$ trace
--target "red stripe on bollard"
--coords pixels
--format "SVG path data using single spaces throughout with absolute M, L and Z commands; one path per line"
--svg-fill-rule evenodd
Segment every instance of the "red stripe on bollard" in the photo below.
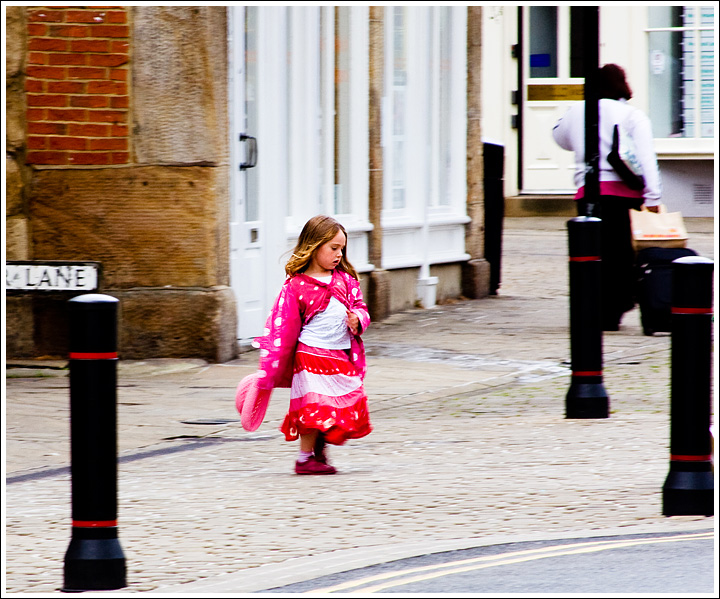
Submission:
M 117 352 L 94 352 L 90 353 L 82 352 L 69 352 L 69 359 L 92 360 L 115 359 L 119 358 Z
M 117 527 L 117 520 L 97 521 L 84 521 L 72 520 L 72 526 L 78 528 L 98 528 Z
M 713 314 L 713 308 L 696 308 L 676 307 L 672 307 L 671 312 L 673 314 Z
M 712 457 L 711 455 L 675 455 L 671 454 L 670 457 L 671 461 L 694 462 L 700 462 L 711 461 Z
M 604 371 L 574 371 L 571 376 L 588 377 L 602 376 L 603 372 Z
M 601 257 L 599 256 L 570 256 L 569 259 L 570 262 L 581 262 L 600 261 Z

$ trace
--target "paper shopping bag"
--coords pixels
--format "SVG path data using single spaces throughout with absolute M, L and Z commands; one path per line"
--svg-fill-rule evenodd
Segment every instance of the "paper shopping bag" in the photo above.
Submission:
M 665 205 L 661 204 L 658 213 L 650 212 L 644 205 L 640 211 L 631 209 L 630 214 L 631 226 L 634 249 L 639 250 L 648 247 L 668 247 L 673 248 L 686 247 L 688 235 L 681 212 L 668 212 Z

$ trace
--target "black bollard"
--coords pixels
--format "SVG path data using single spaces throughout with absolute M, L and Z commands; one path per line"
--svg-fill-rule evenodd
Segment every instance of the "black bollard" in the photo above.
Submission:
M 671 365 L 670 450 L 670 470 L 663 487 L 663 516 L 691 515 L 714 516 L 714 484 L 710 428 L 713 297 L 713 261 L 701 257 L 693 256 L 675 260 L 672 265 Z
M 126 569 L 125 558 L 118 539 L 117 526 L 117 405 L 116 397 L 117 337 L 117 314 L 118 300 L 107 295 L 87 294 L 68 301 L 70 318 L 69 358 L 70 374 L 72 537 L 64 559 L 64 591 L 105 590 L 119 589 L 126 586 Z
M 569 262 L 571 362 L 572 376 L 571 385 L 566 397 L 566 418 L 607 418 L 609 414 L 609 399 L 603 384 L 601 302 L 601 219 L 582 216 L 568 220 Z

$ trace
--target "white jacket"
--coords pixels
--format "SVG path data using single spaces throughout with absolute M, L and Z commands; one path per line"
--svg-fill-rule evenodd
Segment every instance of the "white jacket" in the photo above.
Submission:
M 614 125 L 619 124 L 632 136 L 643 171 L 645 182 L 643 196 L 645 205 L 654 206 L 661 203 L 661 184 L 656 155 L 653 145 L 653 138 L 650 120 L 642 111 L 630 105 L 624 100 L 600 99 L 599 104 L 599 122 L 598 131 L 600 142 L 599 181 L 622 181 L 607 160 L 607 156 L 611 150 Z M 576 170 L 573 181 L 578 188 L 584 185 L 586 165 L 585 160 L 585 101 L 573 104 L 563 117 L 559 119 L 552 132 L 555 142 L 564 149 L 575 152 Z

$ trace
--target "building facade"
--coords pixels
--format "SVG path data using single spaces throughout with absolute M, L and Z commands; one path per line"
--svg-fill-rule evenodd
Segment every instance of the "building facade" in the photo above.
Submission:
M 651 119 L 663 186 L 663 200 L 670 210 L 681 210 L 685 216 L 709 217 L 714 216 L 716 131 L 715 126 L 717 63 L 715 59 L 716 13 L 715 5 L 665 6 L 606 4 L 599 8 L 599 63 L 617 63 L 625 69 L 634 96 L 629 103 L 643 110 Z M 583 99 L 583 37 L 582 6 L 504 6 L 485 8 L 482 37 L 485 47 L 496 49 L 496 59 L 484 61 L 482 93 L 483 135 L 503 141 L 506 148 L 505 188 L 508 212 L 536 209 L 551 213 L 566 207 L 573 190 L 574 157 L 554 144 L 549 131 L 571 102 Z
M 558 213 L 572 205 L 572 157 L 552 144 L 550 129 L 570 101 L 583 98 L 581 15 L 577 7 L 347 6 L 244 6 L 32 7 L 7 6 L 6 259 L 17 264 L 93 263 L 100 274 L 97 291 L 120 299 L 120 351 L 122 358 L 197 357 L 213 361 L 231 360 L 258 333 L 283 280 L 286 257 L 306 219 L 318 213 L 333 214 L 348 230 L 348 256 L 359 272 L 373 318 L 462 296 L 480 299 L 490 292 L 490 266 L 485 259 L 483 146 L 488 143 L 504 147 L 504 177 L 507 210 L 528 205 L 537 213 Z M 714 8 L 605 6 L 600 9 L 600 57 L 625 66 L 636 95 L 632 101 L 653 118 L 667 204 L 691 216 L 712 215 L 714 191 Z M 64 356 L 67 350 L 66 301 L 78 292 L 38 281 L 20 289 L 6 276 L 6 350 L 9 357 Z
M 99 265 L 98 291 L 120 299 L 120 354 L 126 358 L 191 356 L 225 362 L 262 330 L 264 320 L 284 278 L 283 263 L 305 220 L 320 212 L 336 216 L 348 230 L 348 256 L 359 271 L 373 318 L 380 319 L 397 310 L 459 296 L 480 297 L 487 294 L 489 269 L 482 248 L 482 151 L 479 126 L 479 86 L 481 9 L 460 7 L 384 8 L 358 7 L 7 7 L 8 99 L 6 257 L 18 270 L 7 276 L 7 356 L 62 356 L 66 351 L 66 301 L 78 292 L 51 283 L 52 275 L 33 275 L 28 266 L 63 262 Z

